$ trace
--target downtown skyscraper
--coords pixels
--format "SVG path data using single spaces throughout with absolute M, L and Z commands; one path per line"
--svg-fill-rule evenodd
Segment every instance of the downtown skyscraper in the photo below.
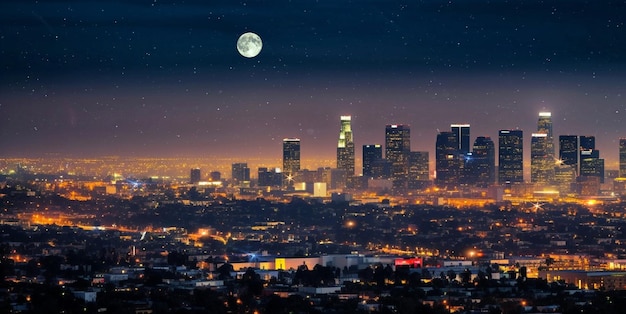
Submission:
M 473 183 L 482 186 L 488 186 L 495 183 L 495 146 L 490 137 L 480 136 L 474 141 L 472 154 L 468 162 L 468 168 L 471 174 L 468 178 L 471 178 Z
M 554 180 L 554 174 L 556 162 L 555 157 L 554 146 L 553 129 L 551 116 L 551 112 L 540 112 L 537 125 L 537 132 L 531 134 L 531 182 L 541 184 L 551 184 Z
M 547 149 L 549 139 L 548 134 L 542 133 L 531 133 L 531 183 L 548 184 L 553 180 L 554 174 L 554 162 L 552 157 L 548 154 Z
M 283 183 L 284 186 L 289 187 L 293 184 L 293 181 L 296 174 L 300 169 L 300 139 L 296 138 L 284 138 L 283 141 L 283 170 L 282 168 L 284 182 Z
M 622 178 L 626 178 L 626 138 L 620 138 L 619 143 L 619 177 Z
M 363 145 L 362 149 L 363 177 L 375 177 L 379 175 L 375 171 L 376 163 L 380 163 L 383 158 L 382 155 L 382 146 L 378 144 L 371 144 L 367 145 Z
M 460 161 L 459 147 L 457 134 L 453 132 L 441 132 L 437 135 L 436 144 L 435 168 L 436 172 L 435 184 L 441 187 L 446 187 L 451 188 L 459 184 L 461 167 L 460 168 L 461 159 Z
M 498 167 L 498 181 L 500 184 L 507 183 L 523 183 L 523 130 L 499 130 Z
M 539 112 L 539 115 L 537 129 L 537 133 L 547 134 L 546 145 L 545 150 L 548 156 L 554 158 L 555 152 L 554 148 L 554 144 L 553 125 L 551 117 L 551 112 Z
M 578 159 L 579 149 L 578 140 L 578 136 L 574 135 L 559 135 L 559 160 L 562 165 L 566 165 L 573 166 L 578 174 Z
M 410 130 L 409 126 L 392 124 L 393 125 L 386 125 L 385 136 L 385 158 L 391 163 L 392 169 L 392 178 L 394 182 L 394 187 L 402 188 L 406 186 L 408 175 L 408 156 L 411 150 L 410 147 Z
M 470 124 L 451 124 L 451 132 L 455 134 L 457 138 L 457 144 L 458 154 L 465 155 L 471 151 L 470 140 Z
M 351 116 L 340 116 L 341 126 L 339 136 L 337 148 L 337 168 L 344 170 L 348 178 L 354 176 L 355 170 L 355 148 L 353 140 L 353 134 L 351 128 Z

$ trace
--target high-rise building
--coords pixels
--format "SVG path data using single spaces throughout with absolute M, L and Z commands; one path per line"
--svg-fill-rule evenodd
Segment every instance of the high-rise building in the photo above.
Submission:
M 523 182 L 523 130 L 499 130 L 499 145 L 498 152 L 499 150 L 498 181 L 500 183 L 519 183 Z
M 337 150 L 337 169 L 343 169 L 348 177 L 354 176 L 355 168 L 355 149 L 353 140 L 353 136 L 351 128 L 351 116 L 340 116 L 341 126 L 339 136 Z
M 580 136 L 579 139 L 579 143 L 580 149 L 581 151 L 586 150 L 594 150 L 595 148 L 595 136 Z
M 478 136 L 474 142 L 472 154 L 469 160 L 468 167 L 470 170 L 471 175 L 469 177 L 472 183 L 483 186 L 488 186 L 495 183 L 495 146 L 490 137 Z
M 600 182 L 600 183 L 604 183 L 604 159 L 600 159 L 600 151 L 595 149 L 595 136 L 580 136 L 579 139 L 579 171 L 579 176 L 584 177 L 598 177 Z
M 458 185 L 460 177 L 460 158 L 458 140 L 457 135 L 453 132 L 441 132 L 437 135 L 436 144 L 436 158 L 435 163 L 436 169 L 435 184 L 444 187 L 453 187 Z
M 531 182 L 535 183 L 548 184 L 552 183 L 554 180 L 554 174 L 556 163 L 553 132 L 553 128 L 551 116 L 551 112 L 539 112 L 539 116 L 537 126 L 537 133 L 534 133 L 531 139 L 531 145 L 534 149 L 534 153 L 532 147 L 531 149 Z M 545 134 L 545 136 L 539 136 L 535 139 L 535 134 Z M 535 170 L 533 176 L 533 161 L 534 159 Z M 533 138 L 535 142 L 533 146 Z
M 599 150 L 591 149 L 582 149 L 581 146 L 580 159 L 579 176 L 584 177 L 597 177 L 600 183 L 604 183 L 604 159 L 600 158 Z
M 409 189 L 421 189 L 427 187 L 429 184 L 429 152 L 424 152 L 415 151 L 409 153 L 408 162 L 409 167 L 408 172 L 408 180 L 407 184 Z
M 289 187 L 293 185 L 293 181 L 296 174 L 300 169 L 300 139 L 296 138 L 285 138 L 283 141 L 283 167 L 282 171 L 284 180 L 283 184 Z
M 549 136 L 545 133 L 532 133 L 531 138 L 531 182 L 541 184 L 550 184 L 554 179 L 554 168 L 555 164 L 553 158 L 549 152 Z
M 537 129 L 537 133 L 542 133 L 547 135 L 546 142 L 546 152 L 549 158 L 554 158 L 555 154 L 554 147 L 554 139 L 552 121 L 551 116 L 551 112 L 540 112 L 539 115 Z
M 250 170 L 247 165 L 247 163 L 233 163 L 231 168 L 232 178 L 235 184 L 240 184 L 244 182 L 249 182 L 250 180 Z
M 619 145 L 619 177 L 622 178 L 626 178 L 626 138 L 620 138 Z
M 569 193 L 573 191 L 573 185 L 576 181 L 576 171 L 574 166 L 561 164 L 555 167 L 555 177 L 554 182 L 559 192 L 565 194 Z
M 392 163 L 392 177 L 395 187 L 405 187 L 408 175 L 408 153 L 411 151 L 410 146 L 410 128 L 406 125 L 397 125 L 387 125 L 385 135 L 385 158 Z
M 363 145 L 362 153 L 363 157 L 362 156 L 363 164 L 363 176 L 371 178 L 371 177 L 375 177 L 374 172 L 374 166 L 376 162 L 382 160 L 382 146 L 378 144 L 373 144 L 369 145 Z
M 451 124 L 451 132 L 455 134 L 457 138 L 458 146 L 458 150 L 460 155 L 465 155 L 471 151 L 470 142 L 470 124 Z
M 579 151 L 578 136 L 574 135 L 560 135 L 559 138 L 559 156 L 560 164 L 572 166 L 578 171 L 578 159 Z
M 190 183 L 192 184 L 196 184 L 201 181 L 201 170 L 198 168 L 194 168 L 190 170 Z

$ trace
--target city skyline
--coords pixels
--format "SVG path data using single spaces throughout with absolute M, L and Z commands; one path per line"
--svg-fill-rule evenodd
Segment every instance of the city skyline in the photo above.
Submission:
M 412 127 L 412 151 L 428 151 L 433 159 L 437 133 L 455 122 L 472 125 L 471 142 L 478 136 L 498 137 L 498 130 L 522 130 L 530 135 L 536 128 L 538 111 L 552 111 L 554 136 L 573 134 L 595 136 L 607 169 L 618 169 L 619 139 L 625 137 L 623 91 L 626 82 L 624 18 L 618 13 L 624 3 L 588 3 L 581 1 L 559 1 L 552 3 L 491 3 L 487 1 L 425 2 L 409 4 L 393 1 L 363 3 L 357 7 L 342 3 L 309 4 L 278 1 L 270 4 L 221 2 L 95 3 L 10 1 L 3 4 L 0 64 L 3 74 L 0 87 L 0 157 L 43 156 L 51 153 L 80 157 L 115 155 L 130 156 L 210 156 L 279 159 L 282 138 L 301 138 L 303 158 L 336 158 L 337 117 L 351 115 L 356 157 L 361 155 L 361 145 L 384 143 L 384 125 L 403 124 Z M 263 50 L 256 58 L 241 58 L 234 45 L 239 35 L 252 30 L 263 38 Z M 530 152 L 530 140 L 526 140 L 524 150 Z

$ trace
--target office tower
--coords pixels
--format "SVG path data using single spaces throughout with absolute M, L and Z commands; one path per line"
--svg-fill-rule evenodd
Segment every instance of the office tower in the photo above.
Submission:
M 436 185 L 444 187 L 451 187 L 455 186 L 459 183 L 460 171 L 460 158 L 458 140 L 457 135 L 453 132 L 441 132 L 437 135 L 436 144 L 436 159 L 435 163 L 436 167 L 436 174 L 435 181 Z
M 337 169 L 343 169 L 348 177 L 354 176 L 355 168 L 355 149 L 353 139 L 353 135 L 351 129 L 351 116 L 340 116 L 341 126 L 339 136 L 337 150 Z
M 378 144 L 373 144 L 371 145 L 363 145 L 362 153 L 363 157 L 362 156 L 363 164 L 363 177 L 375 177 L 374 172 L 374 164 L 378 161 L 382 160 L 382 146 Z
M 619 177 L 622 178 L 626 178 L 626 138 L 620 138 L 619 145 Z
M 570 165 L 564 165 L 562 164 L 555 167 L 554 183 L 560 193 L 570 193 L 573 189 L 573 185 L 576 181 L 576 171 L 574 166 Z
M 531 182 L 541 184 L 550 184 L 554 178 L 554 168 L 555 164 L 553 158 L 550 154 L 549 149 L 549 136 L 545 133 L 532 133 L 531 138 Z
M 551 116 L 551 112 L 540 112 L 538 120 L 537 133 L 542 133 L 547 135 L 546 142 L 546 152 L 549 158 L 554 158 L 555 154 L 554 147 L 554 141 L 552 121 Z
M 429 184 L 429 152 L 422 152 L 416 151 L 409 153 L 408 162 L 408 188 L 413 189 L 421 189 L 427 187 Z
M 580 159 L 580 165 L 579 172 L 581 177 L 597 177 L 600 183 L 604 183 L 604 159 L 600 158 L 599 150 L 592 149 L 590 150 L 581 150 Z
M 595 148 L 595 136 L 580 136 L 579 139 L 579 143 L 580 149 L 581 151 L 586 150 L 594 150 Z
M 470 178 L 470 182 L 481 186 L 488 186 L 495 183 L 495 145 L 490 137 L 478 136 L 474 142 L 472 154 L 468 166 L 471 174 Z
M 523 182 L 523 132 L 520 130 L 499 130 L 499 150 L 498 181 L 500 183 L 518 183 Z
M 190 170 L 190 183 L 193 184 L 197 184 L 200 180 L 201 182 L 201 171 L 199 168 L 195 168 Z
M 237 184 L 241 184 L 241 183 L 250 181 L 250 170 L 247 165 L 247 163 L 233 163 L 231 168 L 232 174 L 232 180 Z
M 600 159 L 600 151 L 595 149 L 595 136 L 579 136 L 579 148 L 580 146 L 579 155 L 579 176 L 586 177 L 599 177 L 600 183 L 604 183 L 604 159 Z
M 470 147 L 470 124 L 451 124 L 451 130 L 456 136 L 458 140 L 458 150 L 460 155 L 465 155 L 470 152 L 471 152 Z
M 560 135 L 559 138 L 559 160 L 562 165 L 566 165 L 573 166 L 577 172 L 578 166 L 578 157 L 579 153 L 578 136 L 574 135 Z
M 408 166 L 407 161 L 410 150 L 410 130 L 409 126 L 401 125 L 387 125 L 385 135 L 385 158 L 392 163 L 392 177 L 395 187 L 403 187 L 405 186 L 408 174 Z
M 291 186 L 293 184 L 293 180 L 296 174 L 300 169 L 300 139 L 296 138 L 285 138 L 283 141 L 283 167 L 282 172 L 285 185 Z

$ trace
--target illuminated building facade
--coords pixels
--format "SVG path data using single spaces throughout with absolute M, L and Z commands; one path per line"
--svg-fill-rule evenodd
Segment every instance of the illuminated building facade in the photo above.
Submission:
M 523 182 L 523 131 L 519 130 L 500 130 L 499 135 L 498 162 L 499 160 L 498 171 L 498 183 L 519 183 Z
M 557 165 L 554 169 L 555 172 L 554 177 L 554 182 L 553 182 L 560 193 L 569 193 L 573 191 L 573 185 L 576 181 L 576 171 L 574 166 L 561 164 L 562 165 Z
M 458 136 L 453 132 L 441 132 L 437 135 L 436 146 L 436 158 L 435 162 L 436 170 L 435 185 L 442 187 L 453 187 L 458 185 L 460 177 L 460 162 L 461 162 L 459 153 Z
M 374 174 L 374 169 L 375 163 L 383 159 L 382 156 L 382 146 L 378 144 L 372 144 L 368 145 L 363 145 L 362 149 L 363 171 L 363 177 L 377 177 L 378 174 Z
M 548 144 L 549 138 L 547 133 L 533 133 L 531 136 L 531 182 L 541 184 L 550 184 L 554 178 L 554 163 L 553 156 L 549 155 Z
M 464 155 L 468 154 L 470 151 L 470 124 L 451 124 L 451 132 L 455 134 L 457 138 L 457 141 L 459 154 Z
M 286 187 L 292 186 L 294 178 L 296 174 L 300 169 L 300 139 L 296 138 L 287 138 L 283 140 L 283 167 L 282 171 L 284 180 L 283 182 Z
M 584 177 L 597 177 L 600 183 L 604 183 L 604 159 L 600 159 L 600 151 L 595 149 L 595 136 L 579 136 L 579 144 L 580 148 L 579 155 L 579 176 Z
M 351 116 L 340 116 L 341 126 L 339 136 L 337 150 L 337 168 L 344 170 L 347 176 L 350 177 L 354 176 L 355 168 L 355 149 L 353 139 L 353 134 L 351 128 Z
M 562 165 L 566 165 L 573 166 L 577 171 L 579 146 L 578 143 L 578 136 L 574 135 L 560 135 L 559 138 L 559 159 Z
M 471 156 L 468 161 L 467 165 L 471 174 L 467 177 L 471 180 L 471 183 L 483 186 L 488 186 L 495 183 L 495 146 L 490 137 L 478 136 L 474 142 Z
M 426 187 L 430 184 L 429 177 L 429 152 L 422 152 L 416 151 L 409 153 L 408 162 L 408 189 L 421 189 Z
M 620 138 L 619 145 L 619 177 L 622 178 L 626 178 L 626 138 Z
M 410 147 L 410 130 L 409 126 L 403 125 L 397 125 L 387 125 L 385 133 L 385 159 L 391 162 L 392 170 L 392 178 L 394 182 L 394 187 L 398 188 L 402 188 L 406 186 L 408 174 L 408 155 L 411 150 Z
M 554 159 L 555 153 L 554 145 L 553 126 L 551 116 L 551 112 L 540 112 L 539 115 L 538 122 L 537 133 L 542 133 L 547 135 L 546 144 L 545 150 L 548 158 Z

